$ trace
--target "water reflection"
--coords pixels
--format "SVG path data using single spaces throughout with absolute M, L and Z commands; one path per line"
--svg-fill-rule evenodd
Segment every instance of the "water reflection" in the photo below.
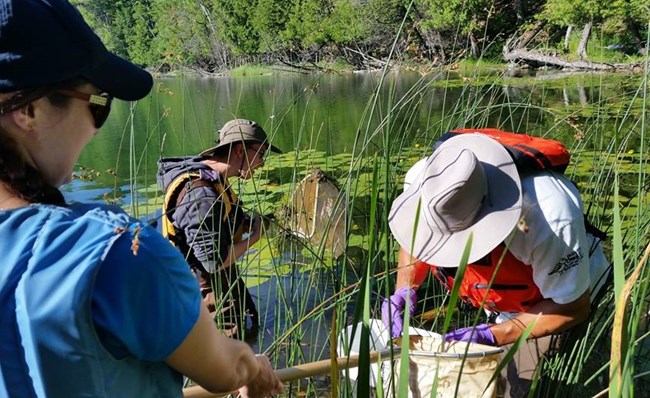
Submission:
M 424 144 L 431 141 L 448 129 L 466 126 L 498 126 L 505 129 L 558 138 L 567 143 L 572 142 L 577 129 L 587 129 L 586 123 L 601 115 L 609 117 L 602 122 L 612 125 L 611 134 L 618 120 L 609 108 L 622 108 L 616 101 L 633 100 L 636 87 L 632 80 L 621 76 L 583 75 L 567 81 L 557 79 L 535 80 L 516 79 L 482 84 L 472 78 L 454 81 L 437 81 L 435 76 L 422 76 L 416 73 L 391 73 L 382 80 L 380 74 L 323 75 L 281 75 L 252 77 L 186 78 L 157 79 L 155 92 L 135 105 L 117 101 L 105 126 L 82 154 L 79 163 L 100 173 L 90 184 L 111 189 L 125 185 L 130 180 L 137 189 L 155 184 L 156 161 L 162 156 L 195 154 L 213 144 L 216 129 L 232 117 L 244 117 L 256 120 L 265 127 L 273 143 L 286 151 L 305 148 L 321 150 L 329 154 L 360 152 L 364 147 L 367 154 L 385 148 L 384 133 L 390 137 L 389 144 L 398 147 L 414 141 Z
M 260 320 L 260 335 L 253 348 L 257 352 L 267 352 L 278 356 L 278 367 L 285 367 L 288 355 L 292 358 L 293 363 L 301 363 L 314 361 L 329 357 L 329 341 L 332 322 L 333 305 L 337 301 L 336 292 L 340 291 L 340 278 L 334 270 L 325 268 L 311 269 L 295 266 L 289 273 L 272 277 L 264 283 L 249 288 L 258 309 Z M 343 313 L 352 313 L 353 305 L 349 301 L 343 306 Z M 355 277 L 349 273 L 347 282 L 351 283 Z M 292 255 L 287 253 L 285 258 Z

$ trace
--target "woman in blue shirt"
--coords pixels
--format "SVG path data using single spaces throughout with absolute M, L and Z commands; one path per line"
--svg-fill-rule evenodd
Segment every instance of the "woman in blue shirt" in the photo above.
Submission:
M 212 392 L 239 390 L 244 397 L 265 397 L 282 388 L 266 357 L 254 355 L 248 345 L 219 335 L 201 299 L 197 284 L 182 257 L 162 236 L 115 207 L 66 203 L 58 187 L 69 180 L 80 152 L 99 130 L 109 114 L 112 97 L 135 101 L 147 95 L 153 85 L 149 73 L 107 51 L 73 6 L 65 0 L 0 0 L 0 237 L 0 252 L 4 256 L 0 272 L 0 313 L 4 321 L 0 333 L 0 397 L 66 397 L 87 396 L 182 397 L 182 374 Z

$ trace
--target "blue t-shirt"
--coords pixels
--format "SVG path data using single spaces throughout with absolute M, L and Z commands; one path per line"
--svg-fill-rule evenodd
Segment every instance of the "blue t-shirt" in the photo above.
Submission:
M 92 299 L 92 314 L 99 337 L 112 355 L 119 359 L 131 354 L 139 359 L 153 361 L 164 360 L 176 349 L 188 334 L 198 318 L 200 310 L 201 300 L 197 282 L 182 256 L 170 243 L 151 227 L 146 226 L 137 233 L 139 244 L 135 256 L 131 248 L 135 234 L 132 230 L 122 235 L 111 248 L 98 272 Z
M 2 371 L 0 379 L 0 396 L 115 396 L 125 390 L 136 396 L 181 396 L 182 377 L 162 361 L 175 351 L 196 323 L 202 304 L 198 284 L 180 253 L 154 229 L 129 217 L 122 211 L 109 206 L 73 204 L 68 207 L 33 205 L 9 211 L 0 211 L 0 249 L 6 266 L 0 268 L 0 308 L 5 326 L 0 329 L 0 360 Z

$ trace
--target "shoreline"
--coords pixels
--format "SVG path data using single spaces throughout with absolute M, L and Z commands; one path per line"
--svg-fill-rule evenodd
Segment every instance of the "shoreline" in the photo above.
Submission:
M 531 65 L 527 63 L 522 63 L 485 60 L 472 60 L 467 59 L 449 64 L 439 64 L 396 61 L 383 68 L 356 69 L 349 65 L 342 66 L 335 62 L 325 63 L 309 70 L 294 68 L 281 64 L 257 64 L 243 65 L 236 68 L 217 72 L 211 72 L 192 67 L 182 67 L 167 71 L 147 70 L 159 79 L 182 77 L 206 78 L 266 76 L 288 74 L 361 74 L 382 73 L 388 68 L 388 73 L 401 71 L 419 73 L 424 76 L 439 73 L 451 73 L 477 75 L 494 74 L 512 78 L 545 76 L 560 77 L 598 73 L 614 74 L 623 73 L 644 73 L 644 66 L 642 62 L 635 62 L 611 64 L 603 63 L 580 63 L 581 67 L 571 67 L 570 61 L 565 61 L 552 65 Z M 598 65 L 595 67 L 585 67 L 590 65 Z M 611 66 L 606 68 L 601 65 Z M 558 66 L 564 64 L 568 66 Z

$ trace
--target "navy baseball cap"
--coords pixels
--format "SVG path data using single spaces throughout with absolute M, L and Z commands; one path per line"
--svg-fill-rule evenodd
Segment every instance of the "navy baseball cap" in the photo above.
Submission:
M 100 39 L 88 25 L 75 7 L 65 0 L 0 0 L 0 92 L 9 92 L 61 83 L 76 78 L 83 78 L 108 94 L 123 100 L 137 100 L 143 98 L 150 92 L 153 82 L 152 76 L 142 68 L 108 51 Z

